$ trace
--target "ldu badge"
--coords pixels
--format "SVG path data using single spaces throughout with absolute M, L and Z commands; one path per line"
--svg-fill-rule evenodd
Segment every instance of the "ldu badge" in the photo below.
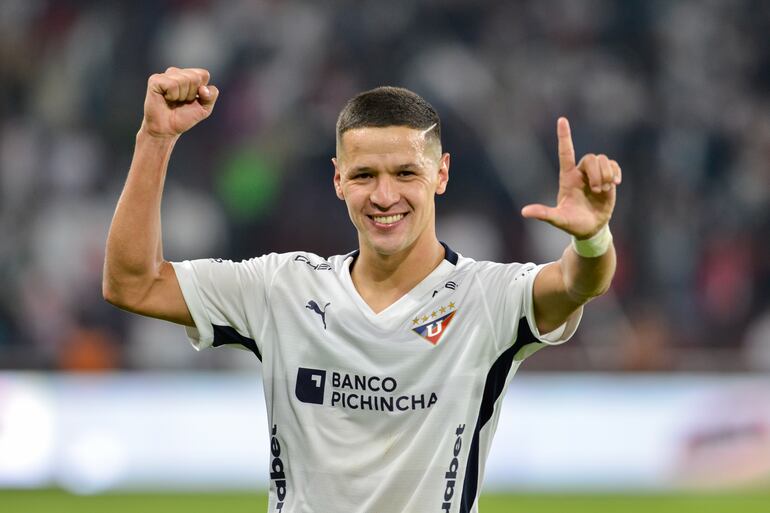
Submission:
M 413 319 L 412 323 L 416 325 L 423 321 L 423 323 L 411 329 L 416 333 L 432 344 L 437 345 L 456 313 L 455 304 L 450 302 L 448 306 L 439 308 L 438 311 L 431 312 L 430 316 L 427 314 L 420 318 Z

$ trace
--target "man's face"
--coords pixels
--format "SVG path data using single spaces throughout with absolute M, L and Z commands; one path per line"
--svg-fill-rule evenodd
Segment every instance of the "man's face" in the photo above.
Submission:
M 425 131 L 399 126 L 380 128 L 370 127 L 347 130 L 338 143 L 337 157 L 333 161 L 335 167 L 334 184 L 337 196 L 346 202 L 350 217 L 358 232 L 360 246 L 367 246 L 379 255 L 394 255 L 411 247 L 418 241 L 435 236 L 435 194 L 444 194 L 448 180 L 449 154 L 440 154 L 438 143 L 426 135 Z

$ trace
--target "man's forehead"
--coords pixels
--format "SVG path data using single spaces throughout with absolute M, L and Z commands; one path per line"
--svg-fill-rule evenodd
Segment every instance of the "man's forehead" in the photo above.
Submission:
M 389 127 L 366 127 L 351 129 L 343 133 L 340 142 L 346 155 L 351 156 L 358 154 L 410 153 L 414 155 L 422 153 L 426 146 L 428 130 L 415 129 L 401 126 L 391 126 Z

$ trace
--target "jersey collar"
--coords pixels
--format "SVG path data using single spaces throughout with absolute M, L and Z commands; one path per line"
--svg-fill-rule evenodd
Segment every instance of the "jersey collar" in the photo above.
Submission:
M 450 248 L 447 244 L 442 241 L 439 241 L 443 247 L 445 251 L 444 259 L 453 265 L 457 266 L 458 258 L 458 254 Z M 355 261 L 358 257 L 360 253 L 360 249 L 356 249 L 346 255 L 344 260 L 352 257 L 351 267 Z

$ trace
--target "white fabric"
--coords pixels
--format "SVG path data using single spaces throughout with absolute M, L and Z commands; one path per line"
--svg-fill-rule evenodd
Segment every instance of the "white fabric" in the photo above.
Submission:
M 324 258 L 308 253 L 270 254 L 239 263 L 217 260 L 187 261 L 173 264 L 196 327 L 187 333 L 197 349 L 244 337 L 252 340 L 262 360 L 265 396 L 273 441 L 269 511 L 369 513 L 475 512 L 483 469 L 499 414 L 497 406 L 521 361 L 544 343 L 555 344 L 568 340 L 578 326 L 582 308 L 562 327 L 542 337 L 536 330 L 532 304 L 533 279 L 543 266 L 481 262 L 459 256 L 456 265 L 446 260 L 410 292 L 376 315 L 357 293 L 350 276 L 351 255 Z M 517 332 L 532 338 L 528 346 L 517 342 Z M 454 312 L 448 323 L 437 320 Z M 414 330 L 433 337 L 435 344 Z M 469 456 L 475 443 L 477 457 Z M 461 509 L 464 495 L 469 503 Z

